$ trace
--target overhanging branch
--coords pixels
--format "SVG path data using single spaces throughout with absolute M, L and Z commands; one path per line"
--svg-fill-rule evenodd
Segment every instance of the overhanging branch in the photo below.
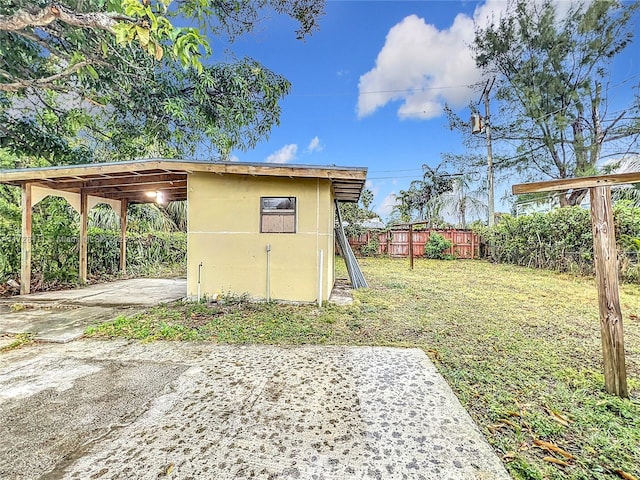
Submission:
M 31 27 L 44 27 L 58 21 L 74 26 L 85 28 L 92 28 L 104 30 L 114 34 L 114 26 L 120 21 L 136 21 L 124 15 L 111 12 L 91 12 L 83 13 L 74 11 L 60 4 L 52 4 L 39 9 L 34 8 L 28 9 L 22 9 L 11 15 L 0 15 L 0 31 L 19 31 Z
M 56 81 L 65 77 L 67 77 L 77 72 L 82 68 L 96 62 L 87 61 L 83 61 L 75 64 L 56 74 L 47 77 L 34 80 L 22 80 L 12 83 L 0 83 L 0 91 L 9 92 L 18 92 L 30 87 L 45 86 L 49 86 Z

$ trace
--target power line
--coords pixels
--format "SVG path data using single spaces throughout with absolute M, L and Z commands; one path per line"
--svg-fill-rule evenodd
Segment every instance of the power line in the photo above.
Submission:
M 417 87 L 402 89 L 374 90 L 376 91 L 359 91 L 358 95 L 364 95 L 386 93 L 420 93 L 425 91 L 438 90 L 444 90 L 462 88 L 472 88 L 474 85 L 455 85 L 453 86 L 425 87 Z M 308 97 L 319 96 L 325 96 L 329 97 L 334 96 L 350 96 L 354 93 L 310 93 L 306 94 L 302 93 L 301 94 L 291 93 L 290 96 Z

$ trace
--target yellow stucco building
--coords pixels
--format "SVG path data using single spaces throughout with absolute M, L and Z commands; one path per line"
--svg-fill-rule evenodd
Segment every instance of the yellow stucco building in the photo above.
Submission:
M 334 256 L 335 192 L 334 181 L 326 175 L 300 177 L 291 174 L 297 172 L 310 172 L 318 167 L 293 166 L 289 167 L 273 166 L 271 175 L 266 174 L 270 168 L 264 165 L 265 175 L 248 175 L 236 174 L 224 175 L 196 172 L 188 176 L 188 296 L 192 297 L 231 293 L 236 294 L 248 294 L 251 298 L 310 302 L 328 300 L 335 279 Z M 340 169 L 325 169 L 325 173 L 339 173 Z
M 119 214 L 121 222 L 121 271 L 126 271 L 126 252 L 127 208 L 129 204 L 162 201 L 187 200 L 188 209 L 187 256 L 188 298 L 194 299 L 229 293 L 259 299 L 311 302 L 327 300 L 334 284 L 334 244 L 335 202 L 357 202 L 366 178 L 367 168 L 228 162 L 212 162 L 158 159 L 124 162 L 0 171 L 0 182 L 22 187 L 22 234 L 21 293 L 29 293 L 31 254 L 31 208 L 44 196 L 53 195 L 65 197 L 80 212 L 80 282 L 87 282 L 87 213 L 96 203 L 108 203 Z
M 252 298 L 300 301 L 315 301 L 319 295 L 326 301 L 334 282 L 334 211 L 331 183 L 328 179 L 267 177 L 254 177 L 243 175 L 213 175 L 205 173 L 195 173 L 188 178 L 188 297 L 197 296 L 199 277 L 201 295 L 210 296 L 217 293 L 249 294 Z M 288 208 L 278 208 L 278 202 L 285 203 Z

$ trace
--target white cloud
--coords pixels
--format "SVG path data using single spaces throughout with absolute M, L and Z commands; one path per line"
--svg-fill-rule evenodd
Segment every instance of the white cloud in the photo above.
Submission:
M 415 118 L 428 119 L 441 115 L 445 101 L 455 108 L 462 107 L 478 94 L 467 86 L 481 81 L 481 75 L 476 67 L 469 48 L 474 36 L 475 23 L 484 26 L 492 15 L 496 17 L 506 9 L 505 0 L 488 0 L 484 4 L 477 7 L 472 18 L 464 14 L 458 14 L 449 28 L 441 30 L 415 15 L 408 16 L 391 28 L 387 35 L 385 44 L 377 56 L 375 67 L 360 77 L 357 112 L 360 118 L 370 115 L 391 101 L 403 101 L 397 113 L 400 118 Z
M 311 153 L 315 152 L 320 151 L 324 148 L 323 147 L 320 142 L 319 136 L 315 136 L 310 142 L 307 148 L 307 152 Z
M 448 103 L 455 108 L 463 107 L 479 95 L 468 86 L 482 81 L 482 75 L 476 67 L 469 47 L 472 43 L 476 26 L 484 27 L 507 10 L 507 0 L 487 0 L 475 9 L 472 17 L 458 13 L 450 27 L 441 30 L 415 15 L 408 16 L 389 30 L 386 40 L 375 61 L 375 67 L 360 77 L 357 111 L 359 118 L 366 117 L 390 102 L 402 101 L 397 113 L 400 118 L 411 118 L 428 119 L 442 115 L 444 103 Z M 555 0 L 556 11 L 559 18 L 563 18 L 577 1 Z M 532 0 L 539 3 L 543 0 Z
M 267 157 L 266 160 L 267 163 L 278 163 L 280 164 L 287 163 L 295 159 L 296 157 L 298 147 L 297 144 L 288 144 Z
M 398 203 L 394 192 L 391 192 L 384 198 L 381 205 L 376 208 L 376 213 L 382 218 L 389 216 L 394 207 Z
M 232 162 L 240 162 L 240 158 L 239 157 L 235 155 L 231 155 L 229 158 L 229 161 Z

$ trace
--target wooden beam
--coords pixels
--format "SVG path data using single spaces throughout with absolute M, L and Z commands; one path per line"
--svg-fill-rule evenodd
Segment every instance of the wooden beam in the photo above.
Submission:
M 146 192 L 116 192 L 110 193 L 102 192 L 99 196 L 106 198 L 118 200 L 127 199 L 130 203 L 134 202 L 143 203 L 154 203 L 156 199 L 147 195 Z M 186 187 L 182 189 L 176 190 L 163 191 L 163 196 L 164 202 L 183 200 L 187 200 L 187 194 Z
M 413 224 L 409 224 L 409 232 L 408 245 L 409 251 L 410 265 L 410 269 L 413 270 L 414 266 L 413 244 Z
M 88 261 L 87 252 L 88 217 L 88 196 L 86 191 L 82 190 L 80 194 L 81 198 L 80 205 L 80 227 L 79 258 L 79 280 L 81 284 L 86 284 L 87 280 L 87 265 Z
M 640 172 L 629 172 L 627 173 L 595 176 L 566 179 L 561 179 L 513 185 L 512 190 L 513 194 L 519 194 L 567 190 L 583 189 L 601 186 L 609 186 L 640 182 Z
M 134 172 L 118 176 L 113 176 L 109 178 L 100 177 L 99 179 L 91 178 L 87 178 L 83 180 L 59 178 L 53 178 L 39 181 L 43 184 L 41 185 L 49 188 L 78 191 L 82 188 L 91 188 L 109 186 L 115 186 L 138 185 L 149 183 L 179 181 L 186 181 L 186 173 L 159 174 L 155 173 L 151 174 L 136 174 Z
M 628 398 L 625 359 L 622 316 L 619 297 L 617 253 L 613 217 L 610 187 L 606 186 L 590 188 L 591 215 L 594 243 L 594 250 L 600 319 L 604 366 L 605 386 L 608 393 Z
M 121 200 L 120 219 L 121 234 L 120 237 L 120 271 L 122 275 L 126 275 L 126 241 L 127 219 L 127 213 L 128 201 L 125 199 Z
M 136 174 L 166 172 L 170 173 L 207 172 L 225 174 L 255 175 L 312 178 L 326 178 L 333 181 L 348 180 L 366 180 L 367 168 L 345 167 L 334 167 L 285 165 L 233 162 L 204 162 L 160 160 L 146 160 L 144 161 L 118 162 L 107 164 L 96 164 L 0 171 L 0 183 L 8 183 L 18 181 L 29 181 L 53 179 L 65 177 L 70 178 L 77 178 L 86 182 L 88 175 L 96 179 L 101 176 L 127 173 Z
M 20 288 L 20 294 L 25 295 L 30 293 L 31 281 L 31 253 L 32 247 L 31 243 L 32 237 L 32 192 L 31 183 L 25 183 L 22 187 L 22 216 L 21 239 L 21 265 Z
M 187 185 L 186 180 L 176 180 L 171 182 L 156 182 L 132 184 L 113 186 L 96 186 L 86 187 L 85 189 L 89 194 L 98 196 L 102 193 L 109 194 L 109 193 L 126 192 L 144 192 L 160 190 L 166 190 L 185 189 Z

